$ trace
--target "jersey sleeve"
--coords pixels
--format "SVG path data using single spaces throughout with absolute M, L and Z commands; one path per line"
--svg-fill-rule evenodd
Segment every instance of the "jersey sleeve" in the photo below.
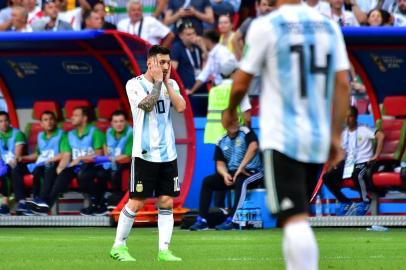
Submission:
M 364 127 L 365 132 L 364 130 L 366 136 L 367 136 L 368 139 L 375 139 L 375 136 L 376 132 L 372 129 L 368 127 Z
M 26 139 L 24 134 L 20 131 L 19 130 L 16 134 L 15 141 L 15 145 L 26 144 Z
M 61 140 L 59 146 L 60 153 L 69 153 L 71 152 L 71 148 L 68 142 L 67 134 L 65 133 L 61 136 Z
M 148 18 L 151 20 L 151 33 L 155 33 L 156 37 L 160 38 L 161 39 L 165 38 L 170 32 L 170 28 L 165 25 L 158 20 L 151 16 L 151 17 Z
M 171 84 L 174 90 L 177 94 L 180 94 L 180 88 L 176 81 L 172 79 L 171 80 Z
M 215 148 L 214 159 L 216 161 L 220 161 L 227 162 L 221 149 L 217 144 Z
M 343 36 L 338 24 L 334 23 L 332 23 L 336 36 L 336 41 L 335 39 L 337 46 L 335 51 L 336 53 L 334 70 L 337 72 L 340 71 L 349 70 L 350 66 L 347 53 L 345 44 Z
M 138 107 L 138 105 L 142 99 L 140 92 L 140 84 L 137 79 L 132 79 L 128 81 L 126 85 L 126 90 L 127 94 L 130 104 L 136 108 Z
M 246 134 L 245 139 L 247 147 L 250 143 L 254 142 L 258 142 L 258 139 L 255 133 L 255 132 L 250 129 L 250 131 Z
M 243 98 L 241 102 L 240 101 L 240 106 L 241 112 L 245 112 L 249 110 L 251 110 L 252 107 L 249 99 L 248 94 L 246 94 Z
M 93 134 L 93 147 L 95 150 L 102 149 L 105 143 L 106 143 L 105 134 L 98 129 L 96 128 Z
M 240 65 L 240 69 L 245 72 L 253 75 L 259 73 L 265 61 L 269 44 L 272 37 L 272 32 L 266 29 L 260 24 L 265 22 L 261 19 L 257 19 L 252 22 L 247 34 L 245 46 L 244 46 L 242 59 Z
M 202 70 L 196 78 L 196 80 L 198 80 L 204 83 L 205 82 L 207 82 L 210 75 L 211 75 L 210 72 L 212 69 L 213 64 L 214 66 L 214 62 L 213 55 L 211 54 L 209 54 L 207 61 Z
M 132 155 L 133 138 L 133 134 L 130 134 L 127 140 L 124 150 L 124 155 L 129 156 L 131 157 Z

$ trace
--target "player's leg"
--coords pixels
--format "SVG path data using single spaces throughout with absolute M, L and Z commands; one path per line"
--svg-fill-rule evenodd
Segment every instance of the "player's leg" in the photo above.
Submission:
M 144 200 L 149 197 L 152 197 L 155 184 L 154 181 L 156 172 L 158 168 L 153 163 L 145 161 L 139 158 L 132 158 L 129 183 L 129 194 L 130 198 L 126 205 L 123 208 L 120 214 L 117 228 L 115 241 L 110 253 L 110 256 L 114 259 L 120 261 L 136 261 L 129 253 L 126 245 L 126 241 L 129 236 L 136 214 L 144 205 Z
M 209 209 L 212 199 L 214 191 L 223 191 L 232 189 L 232 186 L 226 186 L 222 176 L 216 173 L 205 177 L 202 182 L 200 193 L 199 204 L 199 215 L 196 220 L 196 221 L 190 228 L 190 230 L 195 231 L 208 229 L 208 224 L 207 220 Z
M 174 223 L 173 212 L 173 198 L 179 196 L 180 190 L 180 185 L 178 177 L 177 162 L 175 159 L 174 161 L 170 162 L 161 163 L 155 188 L 156 196 L 158 196 L 158 220 L 159 244 L 158 261 L 181 261 L 182 259 L 173 255 L 169 249 L 169 247 L 172 235 Z
M 268 196 L 268 203 L 272 213 L 280 219 L 283 227 L 283 251 L 286 263 L 286 269 L 291 270 L 314 270 L 318 269 L 318 249 L 315 237 L 308 221 L 308 201 L 306 177 L 306 164 L 301 163 L 273 150 L 264 150 L 264 162 L 265 180 Z
M 248 186 L 257 182 L 261 181 L 263 178 L 263 173 L 262 171 L 256 172 L 249 176 L 243 175 L 239 175 L 236 179 L 234 186 L 234 201 L 233 206 L 229 213 L 229 215 L 225 222 L 215 227 L 218 230 L 229 230 L 237 228 L 237 224 L 232 222 L 235 220 L 235 213 L 237 209 L 242 207 L 245 200 Z

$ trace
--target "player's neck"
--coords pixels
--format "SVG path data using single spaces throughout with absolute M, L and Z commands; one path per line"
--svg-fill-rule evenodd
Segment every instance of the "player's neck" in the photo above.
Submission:
M 277 1 L 276 7 L 279 7 L 286 4 L 291 4 L 289 5 L 296 4 L 301 4 L 301 0 L 281 0 Z
M 309 6 L 313 7 L 317 5 L 319 1 L 320 0 L 307 0 L 306 2 Z
M 348 127 L 349 131 L 355 131 L 357 128 L 357 124 L 356 123 L 353 125 L 349 125 Z
M 332 7 L 331 10 L 332 14 L 339 16 L 343 15 L 342 14 L 342 8 L 336 8 Z

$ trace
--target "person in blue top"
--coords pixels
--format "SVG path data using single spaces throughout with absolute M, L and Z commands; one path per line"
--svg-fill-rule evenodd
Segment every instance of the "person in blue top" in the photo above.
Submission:
M 124 194 L 122 187 L 122 171 L 130 167 L 131 157 L 132 152 L 133 130 L 128 124 L 125 113 L 120 110 L 116 110 L 111 116 L 111 127 L 106 132 L 106 143 L 104 146 L 104 153 L 107 155 L 111 162 L 105 163 L 103 164 L 104 170 L 104 177 L 108 180 L 112 180 L 112 195 L 107 198 L 108 206 L 114 207 L 120 200 Z
M 17 215 L 31 215 L 32 213 L 26 208 L 25 199 L 25 191 L 23 179 L 23 175 L 27 173 L 27 167 L 20 161 L 25 149 L 26 141 L 24 134 L 19 130 L 10 126 L 10 121 L 9 114 L 4 111 L 0 111 L 0 150 L 2 165 L 2 174 L 0 177 L 0 184 L 1 188 L 0 192 L 4 195 L 0 210 L 0 215 L 8 215 L 10 211 L 8 204 L 8 197 L 10 194 L 9 182 L 12 181 L 12 189 L 14 193 L 15 199 L 18 204 L 15 210 Z
M 74 127 L 68 134 L 68 138 L 69 154 L 64 156 L 62 162 L 69 162 L 68 166 L 59 174 L 52 189 L 48 199 L 45 205 L 37 205 L 37 212 L 48 212 L 50 207 L 56 202 L 60 194 L 67 191 L 72 180 L 76 177 L 79 184 L 79 190 L 90 195 L 91 201 L 89 207 L 83 208 L 80 212 L 81 215 L 103 215 L 107 213 L 107 209 L 104 203 L 105 183 L 104 178 L 99 176 L 103 168 L 101 164 L 94 164 L 94 157 L 103 155 L 103 146 L 105 143 L 105 135 L 91 123 L 94 119 L 94 114 L 90 108 L 86 107 L 78 107 L 74 109 L 71 121 Z M 95 180 L 97 177 L 97 183 Z
M 194 225 L 189 228 L 193 231 L 208 229 L 207 219 L 213 191 L 221 191 L 233 189 L 235 193 L 233 206 L 228 215 L 229 216 L 224 223 L 216 226 L 216 230 L 230 230 L 236 228 L 236 224 L 233 222 L 236 209 L 241 207 L 245 199 L 246 191 L 247 187 L 251 187 L 263 183 L 263 170 L 261 160 L 258 151 L 258 140 L 256 134 L 247 127 L 243 126 L 235 129 L 227 129 L 227 134 L 220 138 L 216 146 L 214 158 L 216 162 L 216 173 L 212 175 L 207 176 L 203 181 L 200 194 L 199 211 L 199 215 Z M 238 120 L 234 125 L 238 126 Z
M 34 197 L 34 201 L 27 201 L 27 207 L 34 212 L 37 212 L 36 205 L 46 206 L 46 201 L 48 201 L 51 190 L 57 177 L 67 165 L 67 162 L 60 162 L 63 158 L 70 150 L 66 133 L 61 129 L 57 127 L 57 119 L 55 114 L 50 111 L 44 111 L 40 117 L 40 124 L 44 131 L 39 132 L 37 138 L 37 145 L 34 153 L 27 156 L 22 156 L 23 160 L 35 162 L 28 165 L 32 170 L 34 181 L 34 188 L 33 193 Z

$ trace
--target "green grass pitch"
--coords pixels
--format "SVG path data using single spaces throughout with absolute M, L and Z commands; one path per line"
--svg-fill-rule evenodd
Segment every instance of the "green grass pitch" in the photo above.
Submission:
M 281 229 L 267 230 L 236 231 L 218 232 L 214 231 L 192 232 L 175 229 L 171 246 L 172 251 L 178 256 L 182 257 L 184 261 L 179 263 L 165 263 L 156 261 L 157 249 L 157 228 L 133 228 L 128 243 L 131 254 L 136 258 L 138 262 L 126 263 L 113 261 L 108 254 L 113 241 L 115 232 L 115 228 L 0 228 L 0 270 L 39 269 L 43 270 L 54 269 L 60 270 L 67 269 L 71 270 L 92 269 L 102 270 L 131 269 L 174 269 L 178 270 L 185 269 L 233 269 L 237 270 L 248 269 L 283 269 L 283 260 L 281 250 L 281 241 L 282 233 Z M 392 229 L 388 232 L 368 232 L 365 228 L 341 229 L 328 229 L 320 228 L 315 230 L 320 250 L 320 269 L 372 270 L 377 269 L 391 270 L 398 269 L 406 269 L 406 229 Z

